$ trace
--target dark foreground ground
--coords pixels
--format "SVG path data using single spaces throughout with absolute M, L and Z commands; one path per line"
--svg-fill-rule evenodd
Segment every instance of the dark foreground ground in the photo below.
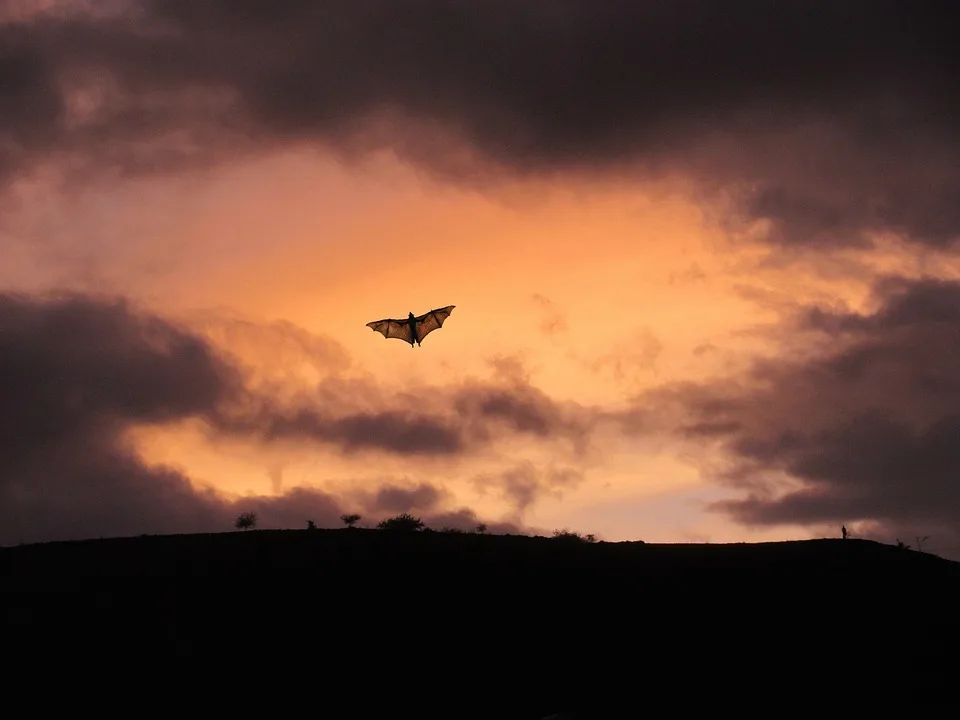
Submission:
M 552 713 L 579 710 L 578 719 L 659 717 L 707 710 L 716 715 L 812 716 L 829 717 L 866 708 L 911 715 L 911 706 L 960 707 L 960 562 L 859 540 L 720 545 L 568 544 L 556 539 L 357 530 L 316 530 L 149 537 L 0 548 L 5 696 L 7 708 L 18 696 L 29 703 L 18 716 L 68 708 L 73 713 L 136 717 L 159 714 L 172 703 L 179 715 L 250 714 L 270 717 L 539 719 Z

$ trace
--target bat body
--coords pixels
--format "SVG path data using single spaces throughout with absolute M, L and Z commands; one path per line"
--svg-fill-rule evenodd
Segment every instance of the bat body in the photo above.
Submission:
M 411 311 L 406 319 L 386 319 L 370 322 L 365 325 L 378 333 L 383 334 L 385 338 L 397 338 L 409 343 L 412 349 L 415 345 L 420 345 L 424 337 L 432 331 L 440 328 L 455 306 L 451 305 L 441 308 L 432 310 L 420 316 L 414 316 Z

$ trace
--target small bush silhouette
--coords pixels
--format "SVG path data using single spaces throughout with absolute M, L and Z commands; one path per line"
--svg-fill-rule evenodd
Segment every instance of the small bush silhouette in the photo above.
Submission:
M 253 512 L 246 512 L 240 514 L 236 520 L 235 525 L 236 529 L 244 530 L 251 529 L 257 526 L 257 514 Z
M 358 514 L 343 514 L 340 518 L 343 523 L 349 528 L 353 528 L 354 526 L 362 517 Z
M 310 530 L 315 530 L 318 528 L 313 520 L 307 520 L 307 529 Z
M 403 513 L 398 515 L 384 520 L 377 524 L 377 528 L 383 530 L 413 532 L 425 529 L 425 525 L 419 518 L 415 517 L 408 513 Z
M 488 529 L 486 524 L 485 523 L 481 523 L 476 526 L 476 532 L 479 534 L 486 534 Z
M 463 529 L 450 526 L 444 526 L 437 531 L 441 533 L 452 534 L 464 534 L 465 532 Z
M 572 531 L 566 530 L 555 530 L 553 534 L 553 538 L 561 541 L 570 542 L 575 542 L 592 543 L 596 542 L 596 538 L 594 534 L 583 535 L 577 532 Z

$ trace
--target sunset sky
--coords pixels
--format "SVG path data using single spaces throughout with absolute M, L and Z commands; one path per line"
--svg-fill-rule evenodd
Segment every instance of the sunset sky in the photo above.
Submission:
M 340 526 L 340 513 L 360 512 L 363 526 L 407 510 L 430 525 L 545 534 L 564 527 L 608 540 L 727 542 L 837 536 L 843 523 L 857 536 L 915 544 L 960 559 L 960 105 L 960 64 L 947 2 L 706 0 L 343 0 L 0 0 L 0 543 L 153 533 L 229 530 L 239 511 L 256 511 L 262 527 Z M 417 348 L 372 332 L 365 323 L 453 304 L 453 315 Z

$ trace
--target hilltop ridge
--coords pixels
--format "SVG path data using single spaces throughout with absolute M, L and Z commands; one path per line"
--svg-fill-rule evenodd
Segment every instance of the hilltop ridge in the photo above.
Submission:
M 679 682 L 698 691 L 675 698 L 689 703 L 710 696 L 718 708 L 744 704 L 743 683 L 809 699 L 828 696 L 850 703 L 887 672 L 897 679 L 876 689 L 888 700 L 930 700 L 947 691 L 956 670 L 960 563 L 864 540 L 816 540 L 780 543 L 677 545 L 564 541 L 553 538 L 341 529 L 337 530 L 268 530 L 202 535 L 152 536 L 38 544 L 0 549 L 7 646 L 21 657 L 40 657 L 52 641 L 64 649 L 57 661 L 79 660 L 88 646 L 141 667 L 173 663 L 182 668 L 234 667 L 240 655 L 266 677 L 299 677 L 315 658 L 326 657 L 321 674 L 342 699 L 361 696 L 371 714 L 380 703 L 414 702 L 421 716 L 538 718 L 563 709 L 613 707 L 641 693 L 658 698 Z
M 633 541 L 591 543 L 545 537 L 434 532 L 392 532 L 364 529 L 320 529 L 312 530 L 259 530 L 236 532 L 128 537 L 47 542 L 0 548 L 0 569 L 10 577 L 56 572 L 76 577 L 89 573 L 136 577 L 182 575 L 204 576 L 235 573 L 305 571 L 322 562 L 344 567 L 361 563 L 375 563 L 403 557 L 411 564 L 441 562 L 455 552 L 459 561 L 479 563 L 473 570 L 492 569 L 482 561 L 495 557 L 507 565 L 537 564 L 550 569 L 558 562 L 566 568 L 582 566 L 581 560 L 594 569 L 622 569 L 629 566 L 633 572 L 681 575 L 692 572 L 745 571 L 790 572 L 844 568 L 850 572 L 927 571 L 949 576 L 960 571 L 960 563 L 935 556 L 863 539 L 824 539 L 755 543 L 649 543 Z

